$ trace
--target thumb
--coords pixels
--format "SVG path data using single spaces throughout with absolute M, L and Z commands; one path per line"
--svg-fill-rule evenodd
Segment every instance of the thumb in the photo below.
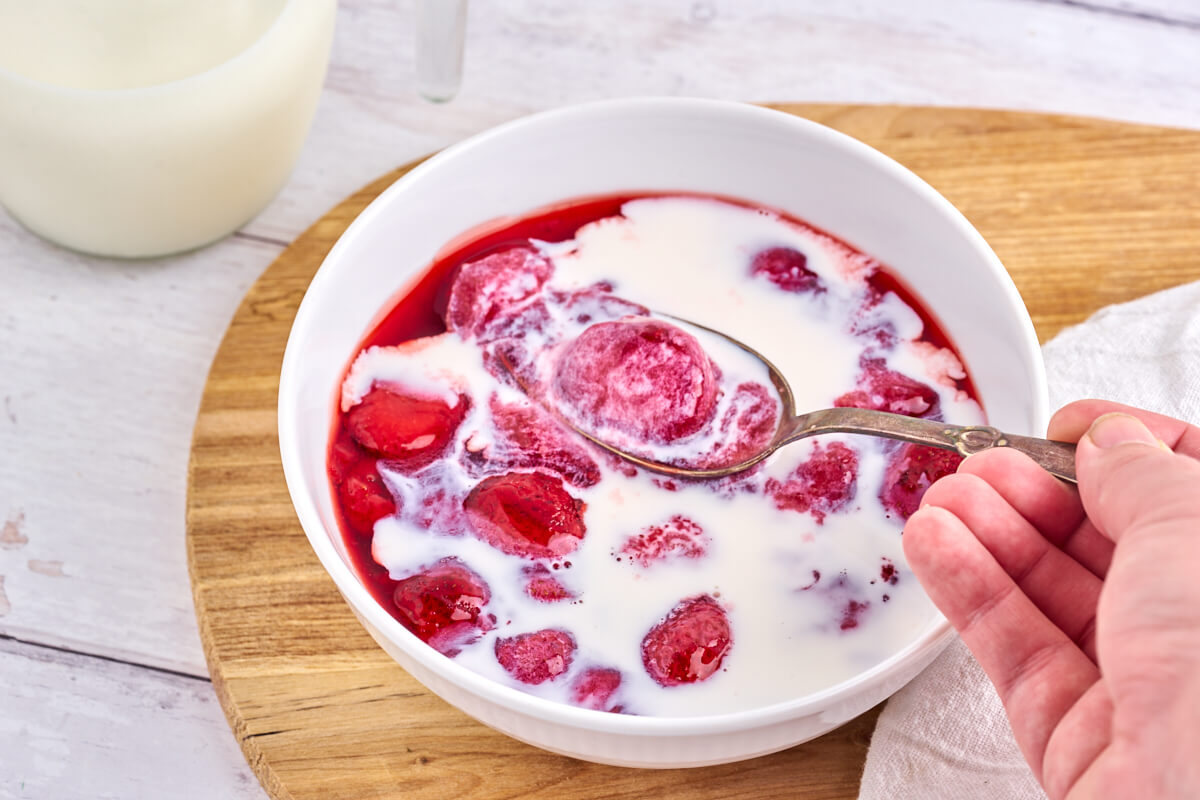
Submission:
M 1087 515 L 1100 532 L 1115 542 L 1129 533 L 1163 526 L 1192 535 L 1200 528 L 1200 461 L 1173 452 L 1164 444 L 1137 418 L 1128 414 L 1112 413 L 1097 418 L 1078 444 L 1076 459 L 1080 496 Z

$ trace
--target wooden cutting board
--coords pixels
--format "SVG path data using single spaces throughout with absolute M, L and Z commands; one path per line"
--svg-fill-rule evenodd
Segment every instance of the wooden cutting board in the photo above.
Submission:
M 854 798 L 878 708 L 814 742 L 748 762 L 693 770 L 645 771 L 593 765 L 540 751 L 485 728 L 431 694 L 386 656 L 360 627 L 311 551 L 292 510 L 279 462 L 275 410 L 280 363 L 291 321 L 312 275 L 337 237 L 369 202 L 409 167 L 381 177 L 330 211 L 283 252 L 246 295 L 213 362 L 193 436 L 187 507 L 188 557 L 198 619 L 214 687 L 248 761 L 272 797 L 320 800 L 488 798 Z M 1057 116 L 971 110 L 790 104 L 782 109 L 835 127 L 892 155 L 939 189 L 979 228 L 1013 276 L 1043 341 L 1102 306 L 1200 278 L 1200 133 Z

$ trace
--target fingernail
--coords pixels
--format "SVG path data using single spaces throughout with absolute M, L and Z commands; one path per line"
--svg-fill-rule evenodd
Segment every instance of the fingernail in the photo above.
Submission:
M 1098 448 L 1106 449 L 1129 443 L 1143 443 L 1162 447 L 1161 443 L 1143 423 L 1133 416 L 1121 413 L 1110 413 L 1097 418 L 1089 429 L 1087 435 Z

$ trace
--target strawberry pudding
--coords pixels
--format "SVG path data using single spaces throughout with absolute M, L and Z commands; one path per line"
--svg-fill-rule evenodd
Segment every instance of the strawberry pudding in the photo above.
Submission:
M 931 483 L 958 466 L 954 454 L 863 437 L 827 436 L 795 443 L 744 474 L 713 481 L 666 479 L 604 453 L 565 424 L 660 461 L 709 466 L 740 460 L 771 440 L 781 407 L 762 365 L 735 346 L 680 319 L 726 332 L 770 357 L 790 379 L 798 410 L 855 405 L 969 425 L 985 421 L 964 367 L 948 339 L 910 293 L 871 258 L 805 223 L 717 197 L 677 196 L 607 197 L 570 204 L 479 235 L 438 260 L 370 334 L 344 376 L 327 466 L 350 556 L 377 602 L 427 645 L 488 678 L 549 699 L 600 711 L 671 717 L 755 708 L 831 687 L 896 654 L 937 615 L 902 560 L 899 530 Z

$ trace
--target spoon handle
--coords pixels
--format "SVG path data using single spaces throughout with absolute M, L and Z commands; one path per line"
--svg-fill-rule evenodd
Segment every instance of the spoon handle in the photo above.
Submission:
M 779 445 L 821 433 L 837 432 L 873 435 L 955 451 L 965 457 L 995 447 L 1008 447 L 1026 454 L 1051 474 L 1075 484 L 1075 444 L 1004 433 L 990 426 L 960 426 L 869 409 L 849 408 L 833 408 L 794 417 L 785 434 L 779 438 Z

